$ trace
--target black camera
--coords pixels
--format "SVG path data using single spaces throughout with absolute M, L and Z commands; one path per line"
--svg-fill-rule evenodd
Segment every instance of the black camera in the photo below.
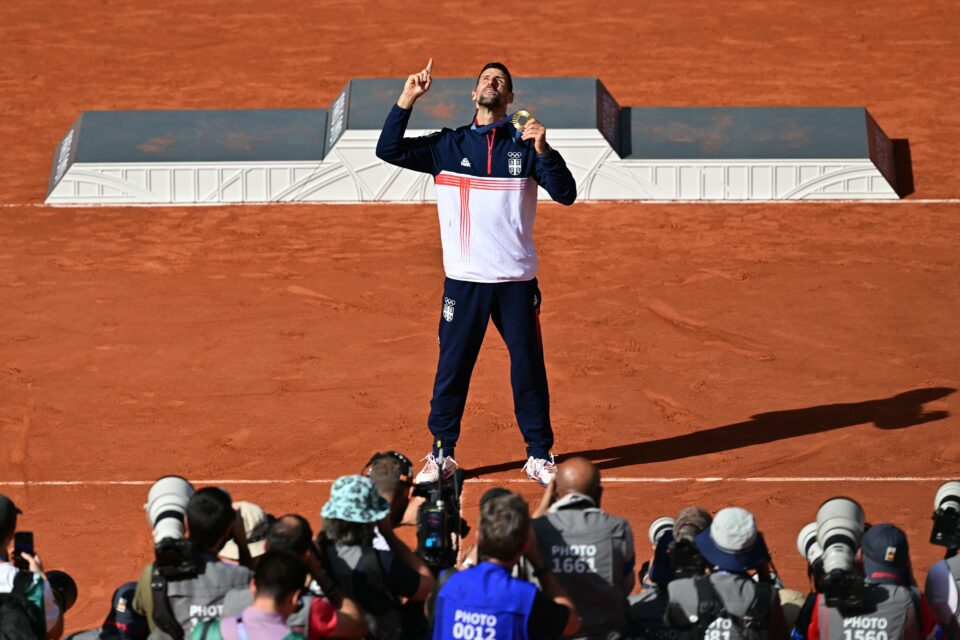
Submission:
M 936 494 L 934 503 L 933 526 L 930 539 L 930 543 L 953 549 L 960 549 L 960 481 L 948 481 L 939 488 Z
M 197 576 L 197 560 L 194 545 L 189 539 L 181 538 L 165 538 L 155 544 L 155 556 L 154 569 L 162 577 L 169 581 L 187 579 Z
M 418 510 L 417 525 L 417 547 L 416 552 L 435 573 L 441 569 L 451 567 L 456 564 L 462 538 L 467 532 L 467 528 L 460 515 L 460 493 L 459 489 L 462 484 L 462 472 L 458 469 L 451 478 L 445 480 L 441 477 L 436 483 L 414 485 L 413 495 L 425 498 Z
M 706 564 L 694 540 L 686 538 L 681 538 L 670 543 L 669 550 L 670 563 L 674 578 L 691 577 L 705 573 Z
M 865 589 L 863 577 L 859 572 L 835 569 L 824 575 L 821 585 L 822 593 L 827 607 L 836 608 L 844 612 L 848 611 L 855 612 L 863 609 L 865 600 Z

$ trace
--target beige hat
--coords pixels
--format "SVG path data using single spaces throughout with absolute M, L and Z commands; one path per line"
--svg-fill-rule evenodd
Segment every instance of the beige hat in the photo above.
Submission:
M 238 501 L 233 503 L 234 509 L 239 510 L 242 519 L 251 557 L 259 557 L 265 553 L 265 541 L 270 525 L 267 515 L 260 506 L 246 501 Z M 231 539 L 226 542 L 218 555 L 222 558 L 235 561 L 239 560 L 239 550 L 235 541 Z

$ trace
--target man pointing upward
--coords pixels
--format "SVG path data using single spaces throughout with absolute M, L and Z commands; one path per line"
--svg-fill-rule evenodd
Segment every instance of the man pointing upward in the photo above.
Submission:
M 415 483 L 433 482 L 453 474 L 457 466 L 454 457 L 470 379 L 490 318 L 505 341 L 509 352 L 515 415 L 526 445 L 527 461 L 523 468 L 529 477 L 546 486 L 557 472 L 552 457 L 553 435 L 549 412 L 549 398 L 539 319 L 542 299 L 537 280 L 538 260 L 532 236 L 537 204 L 537 186 L 542 186 L 555 201 L 568 205 L 576 199 L 576 184 L 561 155 L 547 144 L 545 126 L 531 118 L 520 133 L 511 123 L 506 110 L 514 100 L 512 78 L 506 66 L 496 61 L 483 66 L 470 96 L 477 110 L 473 122 L 455 129 L 446 129 L 420 138 L 403 137 L 414 105 L 432 86 L 432 58 L 425 68 L 407 78 L 403 91 L 387 117 L 376 150 L 377 156 L 388 163 L 434 176 L 445 274 L 439 329 L 440 350 L 428 424 L 434 442 Z

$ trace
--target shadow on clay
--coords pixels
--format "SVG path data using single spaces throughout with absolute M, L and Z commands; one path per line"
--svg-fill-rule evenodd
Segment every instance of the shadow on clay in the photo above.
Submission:
M 757 414 L 745 421 L 672 437 L 604 448 L 565 453 L 561 458 L 583 456 L 593 461 L 601 469 L 606 469 L 683 459 L 715 453 L 858 425 L 871 423 L 879 429 L 899 429 L 944 419 L 951 414 L 947 411 L 925 411 L 922 404 L 946 397 L 957 390 L 949 387 L 931 387 L 911 390 L 888 398 L 852 403 L 840 403 Z M 525 463 L 524 459 L 512 462 L 480 467 L 466 471 L 467 478 L 507 471 L 514 471 Z

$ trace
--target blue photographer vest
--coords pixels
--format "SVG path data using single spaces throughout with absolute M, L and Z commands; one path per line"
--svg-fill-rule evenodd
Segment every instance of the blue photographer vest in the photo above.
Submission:
M 453 574 L 442 587 L 437 597 L 434 623 L 433 640 L 528 640 L 527 627 L 537 591 L 536 587 L 530 583 L 513 578 L 507 569 L 490 562 L 483 562 L 473 568 Z

